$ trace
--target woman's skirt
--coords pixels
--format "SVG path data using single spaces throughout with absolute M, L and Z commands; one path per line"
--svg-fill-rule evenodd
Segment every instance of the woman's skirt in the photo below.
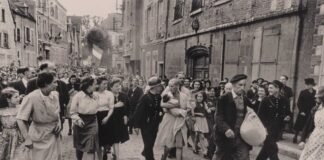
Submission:
M 194 131 L 197 132 L 205 133 L 209 133 L 209 129 L 208 124 L 206 117 L 195 117 Z
M 169 113 L 165 113 L 163 117 L 162 122 L 160 123 L 158 132 L 156 140 L 156 146 L 162 147 L 166 147 L 170 148 L 175 147 L 175 144 L 173 136 L 174 132 L 173 131 L 176 120 L 176 117 L 175 117 Z
M 99 136 L 99 145 L 101 146 L 105 146 L 109 144 L 109 138 L 108 140 L 109 130 L 109 123 L 104 124 L 103 126 L 102 121 L 107 115 L 108 113 L 108 111 L 101 111 L 97 113 L 99 132 L 98 134 Z
M 80 127 L 76 125 L 74 125 L 73 130 L 74 132 L 73 137 L 74 143 L 74 147 L 78 150 L 84 152 L 93 153 L 98 151 L 99 150 L 98 131 L 98 127 L 97 116 L 95 115 L 82 115 L 80 114 L 79 116 L 83 121 L 85 124 L 83 128 Z

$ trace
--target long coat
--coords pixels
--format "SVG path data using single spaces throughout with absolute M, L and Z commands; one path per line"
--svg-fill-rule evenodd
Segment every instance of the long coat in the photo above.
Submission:
M 231 149 L 236 147 L 235 144 L 235 140 L 227 138 L 225 135 L 225 132 L 230 129 L 233 131 L 235 131 L 235 126 L 237 118 L 237 110 L 235 102 L 232 93 L 227 93 L 220 98 L 218 105 L 216 116 L 216 142 L 218 146 L 223 148 L 225 150 L 231 150 Z M 248 106 L 252 106 L 249 100 L 244 96 L 243 101 L 244 99 L 244 114 L 246 114 Z M 237 137 L 235 138 L 242 138 L 237 135 L 241 135 L 238 133 L 234 133 Z
M 304 89 L 306 90 L 301 91 L 298 100 L 297 105 L 299 110 L 299 114 L 298 114 L 296 122 L 294 128 L 297 131 L 301 131 L 305 125 L 305 124 L 307 120 L 310 115 L 312 108 L 316 105 L 315 96 L 316 92 L 313 88 L 312 90 L 312 94 L 308 89 Z M 305 113 L 306 114 L 305 116 L 301 115 L 301 113 Z

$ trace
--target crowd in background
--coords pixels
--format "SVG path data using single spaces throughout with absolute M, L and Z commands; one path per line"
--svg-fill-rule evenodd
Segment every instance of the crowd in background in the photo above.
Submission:
M 64 121 L 68 123 L 68 135 L 73 135 L 74 144 L 77 159 L 81 160 L 85 157 L 89 158 L 98 156 L 103 159 L 107 159 L 107 154 L 112 153 L 113 159 L 120 159 L 119 145 L 129 140 L 129 134 L 137 134 L 141 133 L 144 144 L 143 156 L 148 160 L 154 160 L 153 146 L 161 147 L 164 151 L 162 160 L 170 158 L 182 159 L 183 146 L 191 147 L 194 154 L 200 154 L 207 159 L 234 160 L 249 159 L 249 151 L 253 148 L 240 138 L 239 131 L 248 107 L 252 108 L 259 117 L 268 131 L 268 135 L 258 156 L 257 160 L 278 159 L 278 147 L 276 142 L 282 139 L 285 126 L 289 126 L 294 131 L 295 135 L 293 142 L 297 144 L 299 135 L 301 135 L 300 146 L 304 146 L 306 140 L 314 129 L 314 117 L 320 102 L 316 103 L 314 86 L 316 85 L 314 79 L 305 79 L 306 89 L 299 94 L 297 105 L 299 112 L 295 122 L 293 116 L 293 90 L 287 86 L 288 76 L 282 75 L 279 80 L 269 81 L 260 78 L 247 85 L 247 75 L 237 75 L 230 78 L 225 78 L 217 84 L 207 79 L 192 79 L 181 72 L 169 80 L 166 76 L 162 77 L 154 76 L 148 79 L 139 76 L 111 75 L 96 69 L 88 68 L 70 68 L 66 66 L 56 66 L 52 63 L 46 62 L 36 69 L 27 67 L 15 68 L 11 67 L 1 68 L 0 90 L 1 92 L 0 107 L 5 109 L 0 115 L 3 133 L 10 137 L 10 141 L 0 149 L 0 156 L 6 157 L 10 160 L 14 158 L 15 153 L 19 153 L 19 144 L 24 140 L 24 146 L 30 149 L 32 159 L 55 160 L 60 153 L 58 141 Z

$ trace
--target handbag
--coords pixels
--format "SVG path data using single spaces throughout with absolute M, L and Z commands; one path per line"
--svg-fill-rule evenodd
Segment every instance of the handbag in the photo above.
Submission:
M 252 146 L 258 146 L 262 144 L 265 140 L 267 136 L 267 131 L 263 124 L 257 115 L 252 109 L 248 107 L 247 110 L 247 112 L 243 122 L 240 128 L 240 133 L 243 140 L 248 144 Z

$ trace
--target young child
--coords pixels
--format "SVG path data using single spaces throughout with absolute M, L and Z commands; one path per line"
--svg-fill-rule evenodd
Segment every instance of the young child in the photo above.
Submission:
M 193 107 L 192 112 L 193 117 L 194 115 L 195 122 L 194 126 L 195 136 L 195 144 L 193 152 L 196 154 L 198 154 L 197 147 L 198 149 L 198 142 L 200 143 L 200 147 L 205 157 L 207 153 L 207 148 L 208 144 L 206 144 L 206 140 L 204 134 L 205 134 L 209 133 L 209 129 L 207 120 L 206 115 L 207 113 L 211 113 L 211 111 L 208 107 L 207 103 L 206 102 L 206 96 L 202 91 L 195 95 L 197 96 L 195 97 L 196 101 L 196 105 Z

